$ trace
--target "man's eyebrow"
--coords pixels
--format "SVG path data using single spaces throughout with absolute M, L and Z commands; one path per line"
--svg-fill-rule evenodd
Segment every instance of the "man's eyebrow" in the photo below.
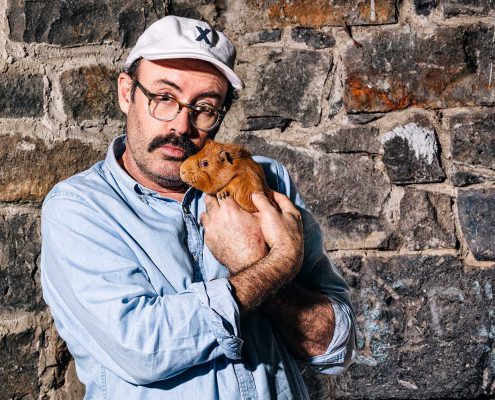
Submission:
M 216 99 L 220 101 L 222 100 L 222 97 L 220 93 L 213 91 L 209 91 L 211 92 L 205 92 L 200 94 L 196 96 L 193 103 L 203 99 L 208 98 Z
M 175 89 L 180 92 L 182 91 L 180 87 L 176 84 L 175 83 L 162 78 L 162 79 L 155 80 L 153 83 L 155 85 L 164 84 L 172 87 Z

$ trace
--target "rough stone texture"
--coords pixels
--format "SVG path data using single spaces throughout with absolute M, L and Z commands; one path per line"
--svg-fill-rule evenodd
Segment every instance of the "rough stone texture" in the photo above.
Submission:
M 0 74 L 0 118 L 41 117 L 43 113 L 43 79 L 41 75 L 20 75 L 19 74 Z
M 159 0 L 150 1 L 136 0 L 127 1 L 121 0 L 86 0 L 82 1 L 68 0 L 39 1 L 25 0 L 8 0 L 8 6 L 7 17 L 10 29 L 9 38 L 14 41 L 35 42 L 39 43 L 43 42 L 63 46 L 68 46 L 89 43 L 100 43 L 111 40 L 119 43 L 124 46 L 133 46 L 138 37 L 144 30 L 149 25 L 164 14 L 166 2 Z
M 366 124 L 373 121 L 377 120 L 387 114 L 384 113 L 367 113 L 363 114 L 348 114 L 347 118 L 351 123 L 356 124 Z
M 268 13 L 269 20 L 272 25 L 277 26 L 298 25 L 308 27 L 320 27 L 326 25 L 332 25 L 341 26 L 346 22 L 351 25 L 367 25 L 389 23 L 393 23 L 397 20 L 395 4 L 394 0 L 376 0 L 372 2 L 360 0 L 347 1 L 339 0 L 330 2 L 322 0 L 284 0 L 280 1 L 262 0 L 255 1 L 251 0 L 250 3 L 254 3 L 264 11 Z
M 454 160 L 462 163 L 486 167 L 495 169 L 495 113 L 493 109 L 489 109 L 476 112 L 471 111 L 452 116 L 448 121 L 448 128 L 452 134 L 451 145 L 451 152 Z
M 39 281 L 38 259 L 40 251 L 39 222 L 39 213 L 22 213 L 11 215 L 0 209 L 0 294 L 0 308 L 2 312 L 19 310 L 30 311 L 40 311 L 45 308 L 41 293 Z
M 103 159 L 104 155 L 90 146 L 72 138 L 62 142 L 56 142 L 50 147 L 43 140 L 17 135 L 0 135 L 0 162 L 2 166 L 0 173 L 0 201 L 15 201 L 24 200 L 41 201 L 55 183 L 89 167 L 98 160 Z
M 101 65 L 96 65 L 89 67 L 83 67 L 63 72 L 60 79 L 64 100 L 64 108 L 67 115 L 71 116 L 78 121 L 90 119 L 95 119 L 116 118 L 121 117 L 122 113 L 118 107 L 117 86 L 117 82 L 118 72 Z
M 344 95 L 344 104 L 348 112 L 383 112 L 403 109 L 413 106 L 428 108 L 438 108 L 495 104 L 493 93 L 493 85 L 490 80 L 495 49 L 491 44 L 495 28 L 475 25 L 466 27 L 440 28 L 432 35 L 423 36 L 414 31 L 402 30 L 385 31 L 359 39 L 362 49 L 350 44 L 343 59 L 346 69 L 346 77 Z
M 485 177 L 470 172 L 458 171 L 453 174 L 452 178 L 452 182 L 454 186 L 459 187 L 463 187 L 468 186 L 474 184 L 481 183 L 485 181 Z
M 400 205 L 400 228 L 406 247 L 410 250 L 419 250 L 443 248 L 456 248 L 456 240 L 454 224 L 454 216 L 452 210 L 452 200 L 450 196 L 438 193 L 434 193 L 412 189 L 406 189 Z
M 388 260 L 381 258 L 347 258 L 339 261 L 352 290 L 359 328 L 358 341 L 360 352 L 357 361 L 345 375 L 331 379 L 333 399 L 383 399 L 385 392 L 386 398 L 405 399 L 444 399 L 489 398 L 494 395 L 493 389 L 493 333 L 495 329 L 495 318 L 493 312 L 493 288 L 495 281 L 495 270 L 483 270 L 464 273 L 462 264 L 453 256 L 397 256 Z
M 320 218 L 323 224 L 325 236 L 325 248 L 330 251 L 335 250 L 371 249 L 390 250 L 394 250 L 398 248 L 400 243 L 399 237 L 392 227 L 390 227 L 381 217 L 374 217 L 352 213 L 342 213 Z
M 17 333 L 0 333 L 0 380 L 2 388 L 0 394 L 0 400 L 20 399 L 33 400 L 38 399 L 39 389 L 37 365 L 38 357 L 38 352 L 36 349 L 36 343 L 39 339 L 35 333 L 35 329 L 31 327 L 24 331 Z
M 446 17 L 452 17 L 462 15 L 460 14 L 468 15 L 485 16 L 489 13 L 495 11 L 495 5 L 492 0 L 438 0 L 442 7 L 443 12 Z
M 251 96 L 244 100 L 245 112 L 250 117 L 275 116 L 299 121 L 305 126 L 315 125 L 319 122 L 321 106 L 321 97 L 322 86 L 332 66 L 332 56 L 309 50 L 273 50 L 257 59 L 254 67 L 258 74 L 258 86 Z
M 329 35 L 311 28 L 296 27 L 292 29 L 291 34 L 293 40 L 297 42 L 303 42 L 310 47 L 314 49 L 320 49 L 332 47 L 336 44 L 335 38 Z
M 391 181 L 396 184 L 439 182 L 445 179 L 445 175 L 440 165 L 439 161 L 438 146 L 433 128 L 427 124 L 418 121 L 416 122 L 411 122 L 403 126 L 399 126 L 388 132 L 383 136 L 382 141 L 384 145 L 384 150 L 383 161 L 386 167 L 388 175 Z
M 470 185 L 477 184 L 489 181 L 495 181 L 495 175 L 491 176 L 474 171 L 469 170 L 469 166 L 456 165 L 454 164 L 452 171 L 452 177 L 451 175 L 452 184 L 457 187 L 465 187 Z
M 217 28 L 218 11 L 225 8 L 225 1 L 221 0 L 172 0 L 166 1 L 160 0 L 164 5 L 168 6 L 169 14 L 188 18 L 203 19 L 212 23 Z M 220 30 L 223 27 L 219 26 Z
M 378 138 L 379 131 L 376 127 L 362 126 L 356 127 L 343 127 L 337 130 L 325 133 L 322 138 L 316 140 L 311 143 L 312 147 L 323 152 L 328 153 L 338 152 L 347 153 L 359 152 L 376 153 L 380 153 L 380 142 Z
M 246 37 L 249 44 L 254 44 L 280 41 L 282 32 L 280 29 L 274 29 L 272 30 L 263 30 L 259 32 L 251 33 L 247 34 Z
M 430 14 L 435 7 L 436 5 L 436 1 L 438 0 L 414 0 L 414 4 L 415 10 L 418 15 L 426 16 L 430 15 Z
M 495 236 L 495 189 L 471 189 L 469 190 L 459 191 L 457 202 L 458 211 L 461 228 L 467 242 L 469 249 L 477 260 L 484 261 L 488 260 L 495 261 L 495 242 L 493 239 Z
M 283 131 L 288 127 L 291 121 L 290 119 L 281 117 L 248 117 L 245 122 L 241 130 L 252 131 L 263 130 L 277 128 L 281 129 Z

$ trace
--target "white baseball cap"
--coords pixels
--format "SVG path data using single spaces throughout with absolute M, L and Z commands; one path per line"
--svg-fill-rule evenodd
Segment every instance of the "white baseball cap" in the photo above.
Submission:
M 212 63 L 225 76 L 235 89 L 242 89 L 245 85 L 238 75 L 233 71 L 236 54 L 235 46 L 224 34 L 213 29 L 208 23 L 198 20 L 174 16 L 167 16 L 151 24 L 137 40 L 136 44 L 130 53 L 124 65 L 125 71 L 139 58 L 152 60 L 186 58 L 199 59 Z

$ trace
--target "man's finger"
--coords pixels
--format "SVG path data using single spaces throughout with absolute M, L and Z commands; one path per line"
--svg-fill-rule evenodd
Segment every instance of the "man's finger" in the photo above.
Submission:
M 276 210 L 275 208 L 270 201 L 265 195 L 263 192 L 253 192 L 252 195 L 252 199 L 253 203 L 255 206 L 260 212 L 265 211 L 271 211 Z
M 275 202 L 277 203 L 283 213 L 290 213 L 297 217 L 299 219 L 301 219 L 301 214 L 289 198 L 283 194 L 275 191 L 273 193 Z
M 214 196 L 213 196 L 206 194 L 204 200 L 206 207 L 208 211 L 214 208 L 219 206 L 219 204 L 218 199 Z
M 229 197 L 222 198 L 218 200 L 219 206 L 222 207 L 239 207 L 238 205 L 232 196 L 227 196 Z

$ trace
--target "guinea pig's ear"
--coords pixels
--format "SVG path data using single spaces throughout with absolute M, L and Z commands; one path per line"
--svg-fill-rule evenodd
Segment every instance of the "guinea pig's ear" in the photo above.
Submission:
M 228 162 L 231 164 L 233 164 L 233 159 L 231 155 L 228 151 L 224 150 L 222 150 L 219 154 L 219 159 L 222 163 L 224 162 Z

